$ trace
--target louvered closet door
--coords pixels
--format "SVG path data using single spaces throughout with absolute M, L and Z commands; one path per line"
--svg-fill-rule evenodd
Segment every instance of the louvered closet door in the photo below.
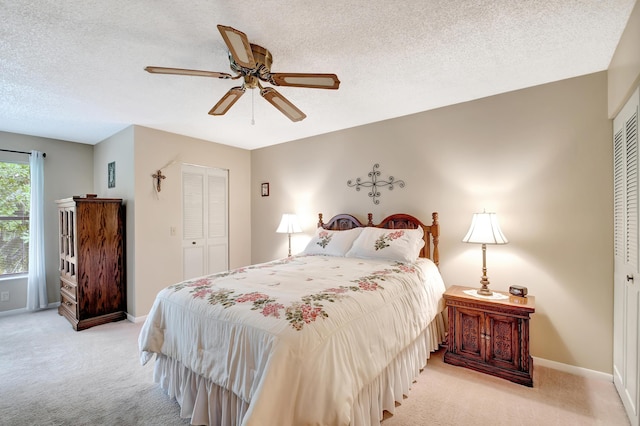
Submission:
M 615 386 L 622 400 L 632 425 L 639 426 L 640 387 L 640 357 L 639 353 L 640 309 L 639 238 L 639 176 L 638 129 L 638 106 L 640 102 L 640 95 L 638 89 L 614 121 L 614 277 L 614 325 L 613 370 Z
M 189 279 L 208 274 L 228 270 L 228 171 L 219 169 L 188 165 L 183 165 L 182 170 L 183 210 L 183 279 Z

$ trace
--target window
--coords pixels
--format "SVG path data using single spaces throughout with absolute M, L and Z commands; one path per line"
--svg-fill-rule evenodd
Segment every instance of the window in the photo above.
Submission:
M 0 276 L 5 275 L 24 273 L 28 272 L 29 242 L 30 169 L 28 164 L 21 163 L 0 161 Z

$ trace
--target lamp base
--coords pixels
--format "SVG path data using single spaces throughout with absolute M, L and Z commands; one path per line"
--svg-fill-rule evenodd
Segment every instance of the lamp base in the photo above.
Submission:
M 493 294 L 494 293 L 490 290 L 486 288 L 482 288 L 477 290 L 477 294 L 484 296 L 492 296 Z
M 482 286 L 481 287 L 477 292 L 480 295 L 486 296 L 490 296 L 494 293 L 488 288 L 489 282 L 486 276 L 483 276 L 480 282 Z

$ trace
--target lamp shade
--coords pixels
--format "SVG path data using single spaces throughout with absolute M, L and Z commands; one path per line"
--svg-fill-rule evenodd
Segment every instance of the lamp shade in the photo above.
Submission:
M 466 235 L 462 241 L 468 243 L 491 244 L 506 244 L 508 241 L 502 232 L 499 225 L 496 213 L 483 212 L 481 213 L 474 213 L 471 225 Z
M 303 232 L 299 224 L 297 216 L 294 214 L 283 214 L 281 221 L 276 231 L 278 233 L 289 233 L 287 234 Z

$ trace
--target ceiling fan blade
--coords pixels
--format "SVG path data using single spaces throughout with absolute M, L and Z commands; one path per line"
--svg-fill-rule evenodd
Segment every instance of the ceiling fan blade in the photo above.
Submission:
M 267 88 L 262 88 L 260 94 L 269 102 L 279 110 L 291 120 L 295 122 L 303 120 L 306 116 L 305 114 L 273 88 L 269 87 L 265 87 Z
M 237 86 L 239 87 L 234 87 L 227 92 L 209 112 L 208 114 L 213 115 L 224 115 L 239 98 L 244 94 L 245 90 L 244 86 Z
M 286 86 L 311 88 L 332 89 L 338 89 L 340 84 L 338 77 L 334 74 L 322 74 L 300 73 L 271 73 L 271 82 L 278 86 Z
M 231 74 L 219 72 L 196 70 L 190 69 L 172 68 L 151 66 L 147 66 L 144 70 L 150 73 L 167 74 L 181 75 L 196 76 L 211 77 L 223 79 L 229 79 L 233 77 Z
M 217 26 L 236 64 L 249 69 L 254 69 L 256 66 L 251 47 L 247 37 L 244 33 L 231 27 L 220 25 Z

